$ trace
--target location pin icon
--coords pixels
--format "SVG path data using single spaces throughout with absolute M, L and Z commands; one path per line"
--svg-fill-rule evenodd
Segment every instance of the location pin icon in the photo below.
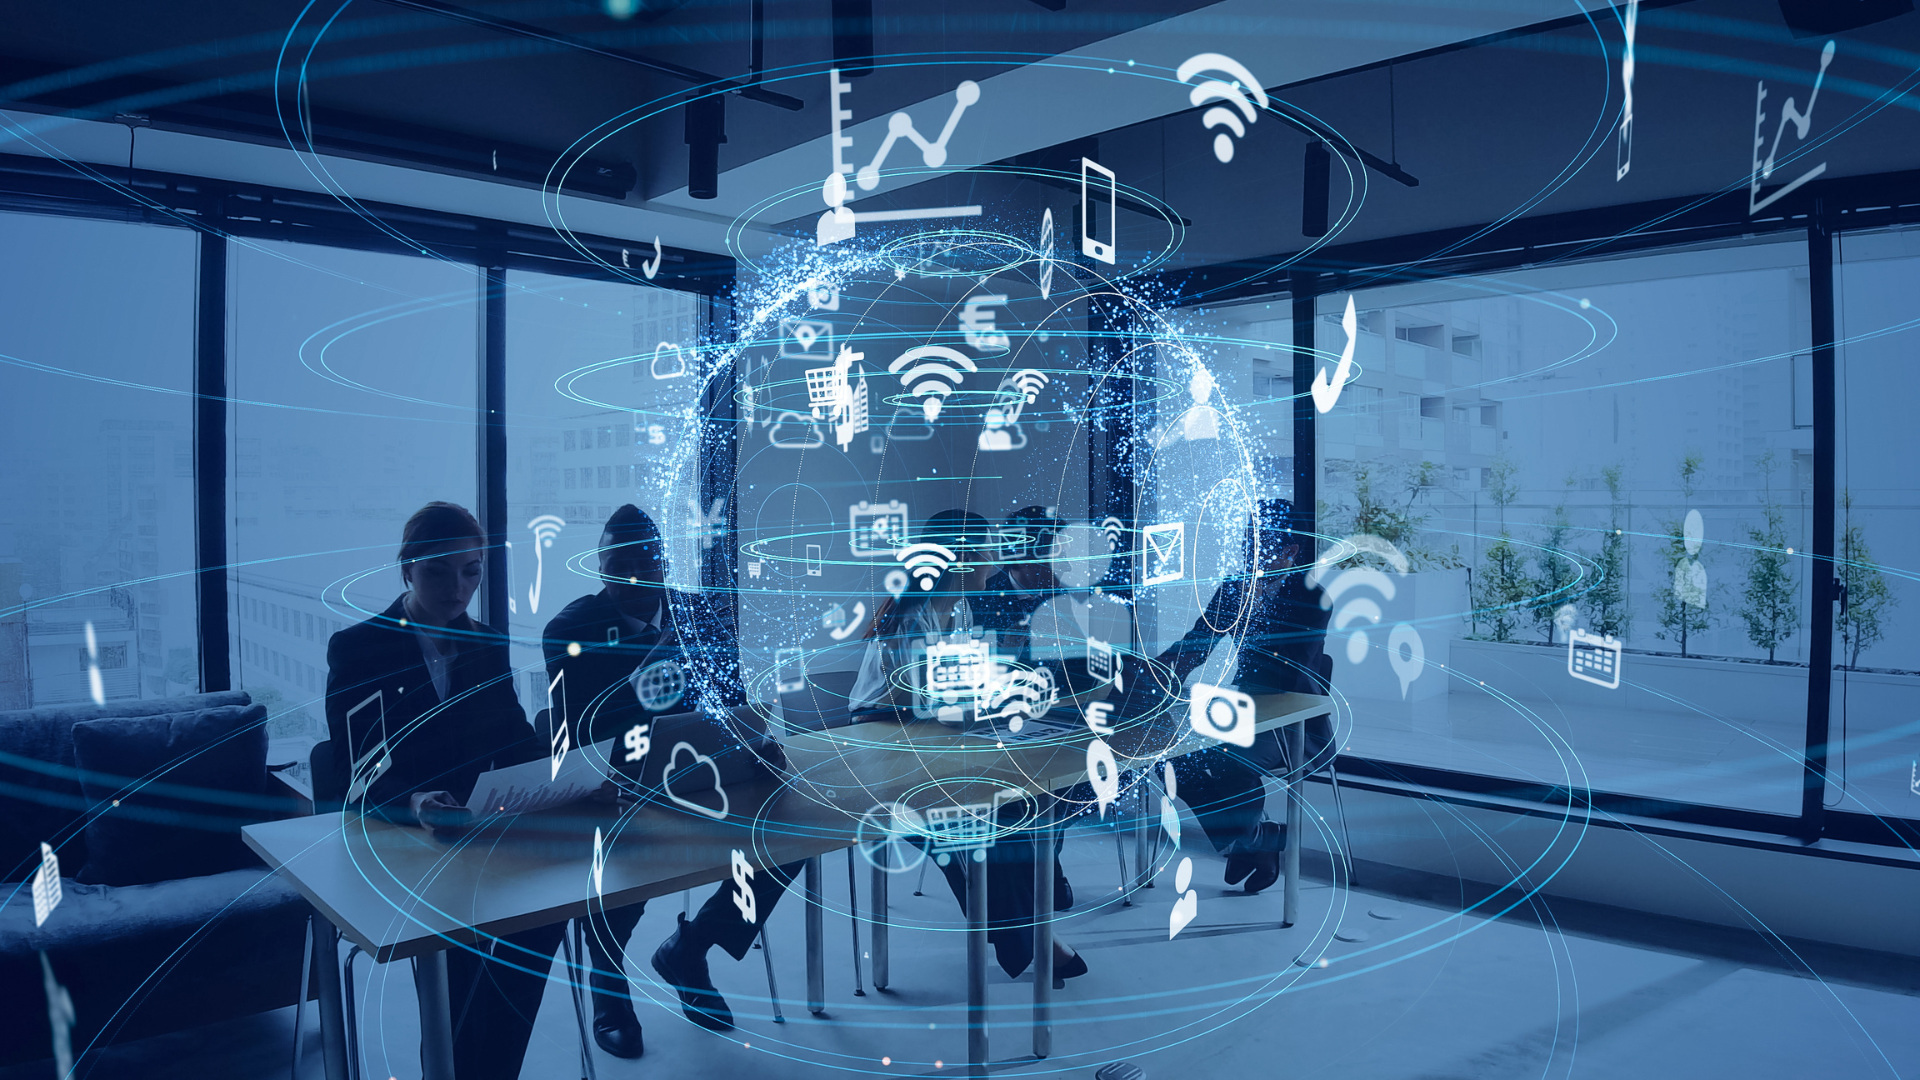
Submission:
M 923 399 L 923 411 L 926 419 L 929 424 L 935 421 L 943 408 L 943 400 L 938 395 L 930 395 Z
M 907 589 L 909 582 L 908 574 L 902 569 L 896 568 L 889 571 L 883 579 L 884 588 L 896 599 Z
M 1094 791 L 1103 820 L 1108 807 L 1117 799 L 1119 792 L 1119 772 L 1115 758 L 1109 746 L 1103 739 L 1095 738 L 1089 744 L 1086 755 L 1088 780 Z
M 1425 659 L 1423 643 L 1417 631 L 1407 623 L 1400 623 L 1395 625 L 1391 632 L 1388 645 L 1388 656 L 1392 667 L 1401 682 L 1403 701 L 1407 696 L 1411 684 L 1421 676 L 1425 668 Z M 1403 659 L 1402 646 L 1406 646 L 1407 654 Z

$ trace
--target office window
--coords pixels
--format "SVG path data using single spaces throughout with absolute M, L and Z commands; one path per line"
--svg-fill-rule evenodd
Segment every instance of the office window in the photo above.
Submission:
M 655 379 L 651 356 L 663 335 L 688 348 L 697 342 L 702 301 L 697 295 L 650 287 L 517 272 L 507 275 L 508 488 L 513 659 L 530 713 L 545 707 L 546 685 L 538 642 L 547 622 L 573 599 L 599 589 L 597 580 L 568 566 L 570 559 L 596 548 L 602 525 L 615 506 L 630 502 L 650 514 L 669 538 L 670 584 L 687 589 L 698 583 L 700 547 L 693 539 L 689 507 L 693 494 L 695 448 L 687 438 L 701 383 L 690 362 L 687 371 Z M 553 468 L 576 441 L 580 451 L 592 450 L 595 464 L 578 466 L 577 487 L 598 493 L 596 504 L 563 504 L 553 479 L 572 490 L 574 470 Z M 635 443 L 630 431 L 636 422 L 660 424 L 672 436 L 659 444 Z
M 1141 525 L 1183 523 L 1183 573 L 1196 587 L 1143 589 L 1138 602 L 1141 651 L 1154 655 L 1188 631 L 1200 617 L 1221 577 L 1242 565 L 1243 533 L 1252 506 L 1250 491 L 1271 497 L 1291 497 L 1293 478 L 1292 298 L 1277 296 L 1174 313 L 1186 337 L 1185 348 L 1208 370 L 1211 386 L 1193 386 L 1190 362 L 1171 349 L 1156 349 L 1159 378 L 1185 390 L 1162 398 L 1142 422 L 1142 440 L 1155 449 L 1150 471 L 1143 476 Z M 1194 678 L 1217 683 L 1229 681 L 1228 648 L 1220 647 Z M 1139 571 L 1144 579 L 1158 557 L 1144 539 L 1135 543 L 1143 553 Z M 1270 377 L 1263 391 L 1258 376 Z
M 1914 298 L 1920 291 L 1920 229 L 1842 235 L 1837 242 L 1837 390 L 1836 553 L 1839 579 L 1846 584 L 1846 605 L 1836 611 L 1828 806 L 1889 817 L 1920 818 L 1920 726 L 1914 722 L 1920 704 L 1920 595 L 1909 568 L 1920 564 L 1920 484 L 1915 475 L 1916 442 L 1913 415 L 1920 385 L 1913 358 L 1920 335 L 1912 325 Z M 1795 428 L 1811 415 L 1810 403 L 1798 412 L 1811 390 L 1810 357 L 1795 357 L 1797 367 L 1808 370 L 1804 387 L 1797 386 Z
M 1805 243 L 1792 241 L 1715 246 L 1505 275 L 1497 297 L 1468 282 L 1429 283 L 1370 290 L 1358 302 L 1442 334 L 1484 343 L 1473 353 L 1385 341 L 1385 363 L 1366 366 L 1365 382 L 1421 398 L 1421 417 L 1348 442 L 1345 415 L 1371 406 L 1349 390 L 1320 424 L 1322 531 L 1335 537 L 1369 531 L 1391 542 L 1410 563 L 1389 598 L 1370 586 L 1342 594 L 1342 605 L 1363 596 L 1383 612 L 1331 635 L 1337 685 L 1353 700 L 1353 755 L 1687 802 L 1786 813 L 1798 812 L 1807 687 L 1806 562 L 1808 517 L 1810 434 L 1792 427 L 1793 353 L 1809 341 Z M 1479 415 L 1479 426 L 1443 425 L 1424 418 L 1436 389 Z M 1593 350 L 1596 311 L 1619 336 Z M 1423 375 L 1409 376 L 1398 352 L 1420 350 Z M 1343 293 L 1320 298 L 1322 312 L 1344 308 Z M 1337 327 L 1323 350 L 1344 344 Z
M 273 664 L 240 662 L 235 683 L 269 705 L 276 738 L 309 739 L 326 737 L 320 689 L 299 678 L 292 662 L 325 671 L 327 642 L 300 633 L 307 616 L 358 622 L 384 609 L 405 590 L 395 563 L 403 522 L 429 500 L 447 500 L 475 510 L 478 487 L 479 287 L 474 269 L 427 259 L 311 246 L 248 241 L 231 247 L 228 289 L 234 461 L 231 589 L 237 603 L 259 601 L 270 619 Z
M 0 354 L 44 369 L 7 365 L 0 400 L 0 428 L 7 432 L 8 459 L 0 470 L 0 710 L 86 702 L 91 696 L 90 667 L 98 666 L 106 699 L 161 697 L 199 691 L 199 656 L 193 580 L 194 496 L 192 462 L 193 307 L 197 241 L 191 230 L 0 213 Z M 94 649 L 85 646 L 88 624 L 94 629 Z

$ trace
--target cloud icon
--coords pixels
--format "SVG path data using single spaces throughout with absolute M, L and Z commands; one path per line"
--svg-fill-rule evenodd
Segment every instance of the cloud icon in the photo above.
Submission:
M 661 785 L 668 798 L 677 805 L 717 820 L 725 820 L 728 816 L 730 805 L 722 784 L 718 767 L 711 758 L 698 752 L 692 745 L 686 742 L 677 742 L 672 749 L 669 761 L 662 774 Z M 703 766 L 712 772 L 713 778 L 712 789 L 718 795 L 719 805 L 717 809 L 681 796 L 673 790 L 672 777 L 683 768 L 679 764 L 683 749 L 693 759 L 690 768 Z
M 822 447 L 825 441 L 820 428 L 809 419 L 794 411 L 782 411 L 768 433 L 770 444 L 775 447 L 789 449 L 808 449 Z M 805 424 L 805 433 L 797 433 L 786 427 L 790 423 L 796 425 Z M 788 432 L 783 435 L 783 428 Z
M 918 408 L 897 407 L 885 430 L 885 438 L 894 441 L 921 441 L 933 439 L 934 434 L 932 426 L 926 422 L 924 411 Z

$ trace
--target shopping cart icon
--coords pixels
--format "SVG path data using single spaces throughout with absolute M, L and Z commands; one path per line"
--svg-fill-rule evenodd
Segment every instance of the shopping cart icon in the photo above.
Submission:
M 987 804 L 962 805 L 930 808 L 923 813 L 919 826 L 930 841 L 930 847 L 939 865 L 946 866 L 954 853 L 973 851 L 975 861 L 985 861 L 985 850 L 993 845 L 996 831 L 992 807 Z

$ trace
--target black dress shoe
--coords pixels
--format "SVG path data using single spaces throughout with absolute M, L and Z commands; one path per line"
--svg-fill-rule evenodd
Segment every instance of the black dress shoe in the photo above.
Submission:
M 1256 894 L 1273 885 L 1280 877 L 1280 854 L 1286 845 L 1286 828 L 1284 824 L 1263 820 L 1245 846 L 1246 850 L 1235 851 L 1228 856 L 1224 876 L 1226 884 L 1233 885 L 1245 880 L 1244 891 L 1248 894 Z
M 1062 991 L 1065 987 L 1065 980 L 1086 975 L 1089 969 L 1084 957 L 1075 953 L 1063 961 L 1058 954 L 1060 950 L 1056 946 L 1053 989 Z
M 725 1032 L 733 1029 L 734 1023 L 730 1009 L 711 981 L 706 960 L 707 945 L 697 941 L 685 916 L 677 915 L 678 929 L 658 947 L 651 960 L 652 967 L 664 982 L 675 990 L 682 1002 L 685 1015 L 696 1024 L 715 1032 Z
M 610 987 L 595 979 L 593 1035 L 596 1043 L 602 1050 L 615 1057 L 626 1059 L 637 1059 L 644 1054 L 643 1034 L 623 981 L 618 987 L 617 996 L 605 993 Z

